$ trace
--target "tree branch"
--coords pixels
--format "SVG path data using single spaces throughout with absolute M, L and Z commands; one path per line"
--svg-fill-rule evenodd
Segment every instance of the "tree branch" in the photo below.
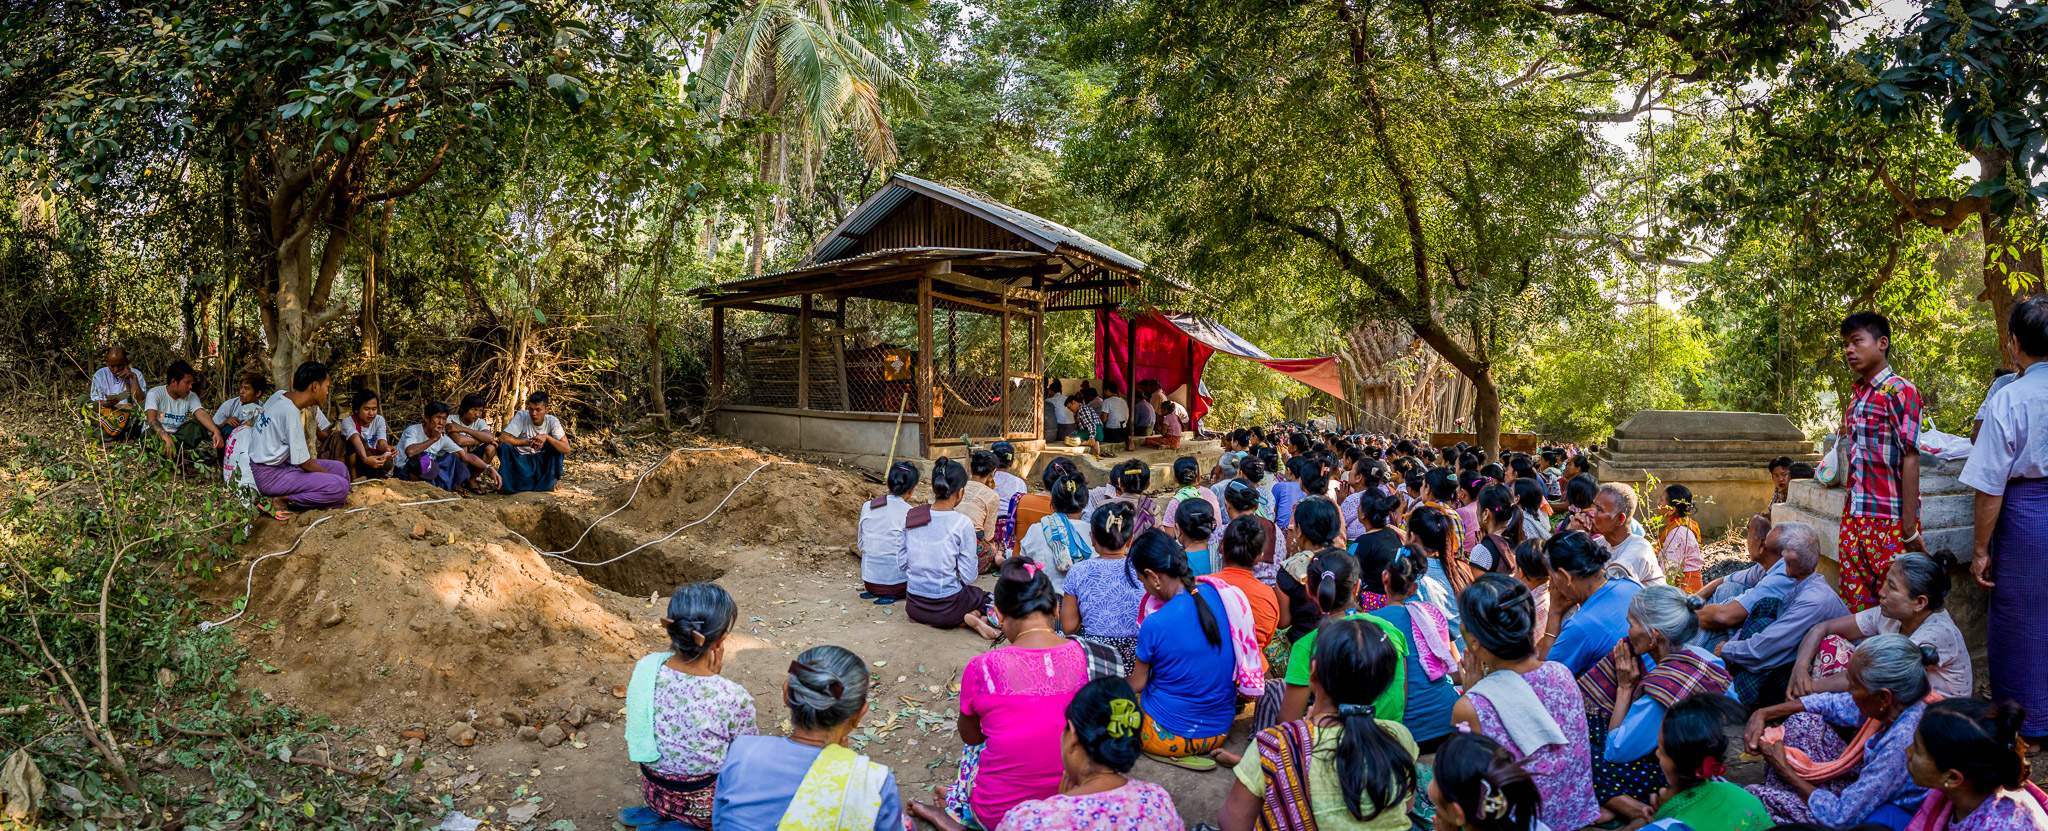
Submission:
M 449 146 L 449 139 L 444 141 L 424 170 L 411 182 L 398 188 L 369 195 L 360 200 L 362 204 L 374 204 L 409 195 L 417 191 L 436 175 L 443 162 Z

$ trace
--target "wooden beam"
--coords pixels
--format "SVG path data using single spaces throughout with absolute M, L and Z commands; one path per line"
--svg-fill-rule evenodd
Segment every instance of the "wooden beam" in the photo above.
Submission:
M 935 279 L 965 288 L 981 291 L 999 298 L 1018 298 L 1035 302 L 1044 302 L 1045 298 L 1042 293 L 1003 283 L 970 276 L 950 270 L 951 261 L 946 261 L 948 270 L 932 274 Z
M 965 305 L 985 310 L 991 314 L 1001 314 L 1015 310 L 1011 308 L 937 292 L 931 292 L 931 297 L 938 301 Z
M 935 435 L 934 394 L 935 381 L 933 360 L 935 355 L 933 328 L 932 274 L 929 269 L 918 280 L 918 313 L 919 354 L 916 375 L 917 393 L 919 400 L 919 414 L 923 417 L 920 427 L 920 456 L 928 458 Z
M 725 360 L 724 356 L 725 324 L 725 308 L 712 308 L 711 327 L 711 351 L 709 372 L 710 376 L 711 398 L 714 403 L 722 401 L 725 396 Z M 658 361 L 661 356 L 655 356 Z
M 811 351 L 810 346 L 813 299 L 813 295 L 806 294 L 801 297 L 798 317 L 797 404 L 797 409 L 809 409 L 811 383 L 810 372 Z
M 857 279 L 834 273 L 826 273 L 816 280 L 799 284 L 786 284 L 778 288 L 727 295 L 701 302 L 702 307 L 732 306 L 746 302 L 777 299 L 824 291 L 840 291 L 901 281 L 906 283 L 921 272 L 915 266 L 883 274 L 861 275 Z
M 801 315 L 800 307 L 754 302 L 739 302 L 716 308 L 720 308 L 797 316 Z M 841 313 L 821 311 L 814 309 L 812 313 L 814 317 L 829 319 L 843 326 L 845 322 Z
M 1000 332 L 999 388 L 1000 425 L 998 435 L 1006 436 L 1010 433 L 1011 413 L 1009 405 L 1011 389 L 1013 385 L 1010 379 L 1010 315 L 1007 310 L 1001 315 Z

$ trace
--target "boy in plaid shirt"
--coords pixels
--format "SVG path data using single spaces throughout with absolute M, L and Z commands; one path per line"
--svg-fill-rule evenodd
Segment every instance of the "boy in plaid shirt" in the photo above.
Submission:
M 1918 524 L 1920 467 L 1917 441 L 1923 406 L 1916 386 L 1891 370 L 1887 357 L 1891 343 L 1888 319 L 1875 312 L 1863 311 L 1849 315 L 1840 326 L 1845 360 L 1858 376 L 1844 417 L 1838 449 L 1841 453 L 1848 494 L 1841 523 L 1839 549 L 1841 598 L 1853 612 L 1874 606 L 1892 559 L 1902 551 L 1926 552 Z

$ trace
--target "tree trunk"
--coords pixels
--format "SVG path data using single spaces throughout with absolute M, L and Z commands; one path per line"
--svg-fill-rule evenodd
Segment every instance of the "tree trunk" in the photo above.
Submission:
M 765 248 L 767 236 L 767 213 L 771 206 L 765 203 L 754 206 L 750 213 L 749 275 L 756 278 L 763 276 L 765 265 Z M 770 166 L 772 161 L 771 155 L 772 137 L 764 136 L 759 139 L 760 143 L 757 159 L 759 166 L 757 174 L 763 181 L 769 181 L 773 174 Z M 772 195 L 767 202 L 773 202 Z
M 378 321 L 379 309 L 379 282 L 396 203 L 386 202 L 380 227 L 370 248 L 366 253 L 366 265 L 363 277 L 362 304 L 358 317 L 358 321 L 366 367 L 368 371 L 367 387 L 381 395 L 381 373 L 378 367 L 378 358 L 381 345 L 381 334 Z
M 2007 219 L 1988 212 L 1979 215 L 1984 249 L 1983 272 L 1984 293 L 1979 298 L 1989 302 L 1997 329 L 2001 365 L 2008 363 L 2003 349 L 2009 335 L 2008 324 L 2012 307 L 2019 301 L 2043 293 L 2043 250 L 2021 243 L 2014 252 L 2006 247 L 2012 243 L 2006 232 Z M 2011 153 L 2000 148 L 1986 148 L 1972 153 L 1979 165 L 1979 178 L 2002 177 Z
M 290 389 L 293 374 L 310 353 L 310 338 L 316 328 L 310 288 L 312 283 L 312 261 L 310 240 L 303 237 L 276 253 L 277 286 L 267 316 L 273 324 L 269 327 L 269 370 L 272 382 L 278 389 Z

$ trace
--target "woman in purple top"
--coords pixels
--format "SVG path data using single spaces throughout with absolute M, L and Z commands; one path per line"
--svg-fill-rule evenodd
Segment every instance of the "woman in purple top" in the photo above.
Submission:
M 1090 534 L 1097 556 L 1073 564 L 1065 577 L 1059 618 L 1061 631 L 1117 649 L 1127 675 L 1135 668 L 1139 605 L 1146 592 L 1128 565 L 1126 555 L 1136 534 L 1135 509 L 1127 502 L 1116 501 L 1097 507 L 1090 520 Z
M 1748 786 L 1779 822 L 1815 822 L 1840 829 L 1871 822 L 1904 830 L 1928 790 L 1913 783 L 1907 764 L 1907 750 L 1913 742 L 1930 690 L 1924 667 L 1938 663 L 1934 648 L 1915 644 L 1904 635 L 1884 634 L 1873 637 L 1860 646 L 1849 663 L 1850 692 L 1816 694 L 1758 710 L 1750 717 L 1744 745 L 1764 756 L 1770 768 L 1762 784 Z M 1787 757 L 1788 747 L 1799 747 L 1813 763 L 1826 763 L 1860 749 L 1861 756 L 1841 775 L 1818 782 L 1807 781 Z M 1877 730 L 1860 748 L 1846 746 L 1836 728 L 1854 728 L 1873 721 Z M 1768 721 L 1785 718 L 1782 734 L 1764 729 Z
M 1575 677 L 1564 665 L 1537 657 L 1533 637 L 1538 622 L 1530 589 L 1506 575 L 1488 574 L 1481 576 L 1458 597 L 1466 645 L 1464 674 L 1469 690 L 1453 707 L 1453 722 L 1497 741 L 1520 761 L 1544 795 L 1538 818 L 1551 829 L 1576 829 L 1599 821 L 1584 705 Z M 1552 722 L 1548 731 L 1525 730 L 1520 723 L 1512 730 L 1500 715 L 1503 708 L 1524 713 L 1519 722 L 1540 721 L 1531 698 Z M 1535 744 L 1546 739 L 1550 742 L 1525 750 L 1522 743 Z
M 2047 792 L 2027 781 L 2029 771 L 2020 731 L 2026 714 L 2020 705 L 2010 701 L 1998 704 L 1976 699 L 1949 699 L 1929 706 L 1919 724 L 1916 739 L 1909 750 L 1908 767 L 1915 784 L 1930 790 L 1909 827 L 1909 831 L 1930 831 L 1945 823 L 1948 831 L 2041 831 L 2048 828 Z

